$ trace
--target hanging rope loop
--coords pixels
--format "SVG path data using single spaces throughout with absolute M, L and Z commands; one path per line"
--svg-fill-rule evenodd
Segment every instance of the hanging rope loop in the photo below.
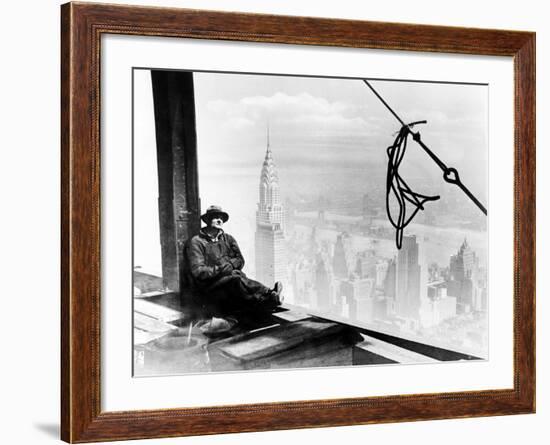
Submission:
M 455 168 L 450 168 L 422 141 L 420 133 L 412 131 L 412 127 L 418 124 L 428 123 L 424 121 L 418 121 L 406 124 L 367 80 L 362 80 L 388 110 L 402 125 L 394 142 L 387 150 L 388 158 L 386 205 L 388 218 L 396 230 L 396 243 L 399 250 L 401 247 L 404 228 L 409 224 L 419 210 L 424 210 L 423 204 L 427 201 L 439 200 L 439 196 L 425 196 L 412 191 L 399 175 L 398 169 L 406 150 L 408 134 L 412 135 L 413 139 L 435 163 L 442 170 L 444 180 L 459 187 L 472 202 L 487 216 L 487 211 L 485 207 L 461 181 L 458 172 Z M 390 206 L 390 196 L 392 192 L 395 196 L 399 209 L 397 218 L 393 218 Z M 407 213 L 406 202 L 411 203 L 415 208 L 407 219 Z
M 428 201 L 434 201 L 439 199 L 439 196 L 428 196 L 413 191 L 399 174 L 399 168 L 404 158 L 407 147 L 407 142 L 409 134 L 416 134 L 411 132 L 411 127 L 420 123 L 426 123 L 426 121 L 419 121 L 402 126 L 393 144 L 387 148 L 388 161 L 386 189 L 386 207 L 388 219 L 396 230 L 396 244 L 398 249 L 401 249 L 403 235 L 405 227 L 411 222 L 419 210 L 424 210 L 424 203 Z M 391 201 L 392 195 L 398 207 L 396 214 L 392 210 Z M 407 212 L 407 204 L 412 207 L 412 211 Z

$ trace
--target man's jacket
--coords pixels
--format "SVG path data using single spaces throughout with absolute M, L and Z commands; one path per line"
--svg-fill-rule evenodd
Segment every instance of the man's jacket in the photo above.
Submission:
M 241 270 L 244 265 L 244 259 L 236 241 L 232 236 L 221 231 L 214 240 L 202 229 L 200 233 L 192 238 L 188 244 L 186 250 L 186 254 L 188 262 L 189 270 L 194 286 L 199 289 L 207 289 L 216 287 L 217 283 L 223 281 L 223 277 L 230 276 L 233 270 Z

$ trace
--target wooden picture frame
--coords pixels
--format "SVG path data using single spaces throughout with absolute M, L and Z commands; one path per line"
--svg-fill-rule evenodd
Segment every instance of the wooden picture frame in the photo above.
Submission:
M 528 413 L 535 412 L 535 34 L 528 32 L 476 29 L 313 18 L 82 3 L 68 3 L 61 7 L 61 149 L 62 242 L 61 247 L 61 331 L 61 438 L 70 443 L 315 427 Z M 102 412 L 100 400 L 100 304 L 100 111 L 100 39 L 103 34 L 118 34 L 259 42 L 485 55 L 512 56 L 514 61 L 515 124 L 514 229 L 514 389 L 324 400 L 121 412 Z

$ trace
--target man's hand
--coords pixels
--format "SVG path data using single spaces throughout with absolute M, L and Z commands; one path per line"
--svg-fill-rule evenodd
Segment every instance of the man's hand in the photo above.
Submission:
M 219 271 L 221 276 L 229 275 L 232 273 L 233 269 L 232 265 L 228 262 L 225 262 L 219 266 Z

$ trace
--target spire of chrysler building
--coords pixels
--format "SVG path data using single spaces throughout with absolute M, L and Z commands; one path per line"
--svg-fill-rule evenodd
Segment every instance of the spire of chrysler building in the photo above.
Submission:
M 270 143 L 269 126 L 267 128 L 267 135 L 266 152 L 261 172 L 259 188 L 259 195 L 260 199 L 259 206 L 261 210 L 266 211 L 272 210 L 280 204 L 279 180 L 271 149 Z
M 286 257 L 284 233 L 284 209 L 280 199 L 279 180 L 270 144 L 269 124 L 266 133 L 266 150 L 261 172 L 259 186 L 259 200 L 256 215 L 256 239 L 255 243 L 256 261 L 256 274 L 259 280 L 268 283 L 279 281 L 286 281 Z

